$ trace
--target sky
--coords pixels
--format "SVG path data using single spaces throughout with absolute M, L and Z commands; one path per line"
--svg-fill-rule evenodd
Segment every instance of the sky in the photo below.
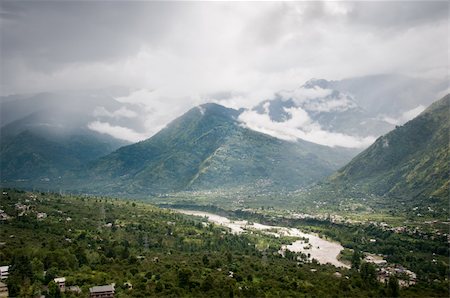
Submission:
M 81 90 L 125 86 L 131 90 L 129 95 L 118 98 L 119 102 L 140 104 L 146 113 L 145 130 L 138 132 L 126 127 L 115 127 L 109 122 L 99 120 L 88 124 L 90 128 L 136 142 L 152 135 L 174 118 L 195 105 L 209 101 L 215 101 L 234 108 L 250 108 L 281 90 L 293 90 L 311 78 L 340 79 L 382 73 L 397 73 L 429 79 L 441 79 L 448 75 L 449 39 L 449 5 L 447 1 L 385 2 L 194 2 L 50 1 L 4 1 L 0 2 L 1 33 L 0 46 L 0 79 L 1 95 L 68 90 Z M 136 117 L 124 107 L 119 111 L 103 111 L 103 117 Z M 94 111 L 101 114 L 102 106 Z

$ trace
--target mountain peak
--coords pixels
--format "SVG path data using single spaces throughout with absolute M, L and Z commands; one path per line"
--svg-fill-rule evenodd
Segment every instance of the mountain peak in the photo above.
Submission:
M 202 115 L 210 115 L 230 117 L 230 118 L 235 119 L 239 116 L 240 112 L 234 109 L 226 107 L 216 103 L 204 103 L 192 109 L 195 110 L 199 110 Z
M 328 89 L 330 88 L 330 84 L 331 82 L 324 79 L 320 79 L 312 78 L 302 85 L 302 88 L 311 89 L 318 87 L 324 89 Z
M 348 160 L 351 152 L 334 149 L 306 142 L 290 142 L 277 139 L 241 126 L 237 120 L 240 111 L 225 107 L 215 103 L 209 103 L 197 106 L 173 121 L 158 133 L 145 141 L 124 147 L 99 160 L 91 165 L 87 173 L 80 173 L 80 177 L 89 177 L 82 181 L 85 188 L 94 191 L 114 184 L 116 192 L 129 194 L 156 193 L 164 193 L 183 190 L 238 189 L 251 189 L 265 187 L 269 189 L 297 189 L 314 182 L 332 173 L 344 160 Z

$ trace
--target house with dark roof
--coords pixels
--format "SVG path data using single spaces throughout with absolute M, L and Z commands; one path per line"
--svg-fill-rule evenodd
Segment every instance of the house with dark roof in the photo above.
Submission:
M 115 285 L 104 285 L 102 286 L 95 286 L 89 289 L 90 293 L 90 298 L 114 298 L 115 291 L 114 286 Z

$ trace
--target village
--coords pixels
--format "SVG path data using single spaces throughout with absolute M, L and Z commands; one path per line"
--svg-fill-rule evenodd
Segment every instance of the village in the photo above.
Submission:
M 65 241 L 70 244 L 76 237 L 69 236 L 75 232 L 72 225 L 73 215 L 58 208 L 50 210 L 41 208 L 42 204 L 47 205 L 51 203 L 44 195 L 37 196 L 36 194 L 26 193 L 22 199 L 9 206 L 4 205 L 0 206 L 2 222 L 5 223 L 13 221 L 17 218 L 26 217 L 32 218 L 38 222 L 44 224 L 48 221 L 54 224 L 67 226 Z M 383 255 L 363 252 L 363 261 L 369 263 L 375 264 L 377 279 L 381 284 L 387 284 L 391 277 L 396 277 L 401 288 L 406 288 L 415 285 L 418 280 L 417 274 L 405 266 L 394 263 L 388 263 Z M 86 288 L 86 285 L 73 283 L 73 278 L 66 275 L 55 276 L 52 280 L 58 287 L 61 292 L 81 293 L 85 294 L 89 293 L 90 297 L 113 297 L 116 290 L 116 284 L 99 284 Z M 97 210 L 99 215 L 97 219 L 98 225 L 98 230 L 115 231 L 126 230 L 128 225 L 122 220 L 118 221 L 111 217 L 107 220 L 105 215 L 106 211 L 102 207 Z M 1 293 L 7 298 L 7 279 L 11 268 L 11 264 L 0 264 L 2 270 L 1 273 L 2 278 Z M 311 263 L 314 257 L 313 250 L 325 252 L 323 244 L 315 244 L 307 243 L 301 247 L 313 256 L 301 261 L 305 263 Z M 252 232 L 252 227 L 265 229 L 268 235 L 272 233 L 279 234 L 286 228 L 274 229 L 271 227 L 249 222 L 245 224 L 245 228 Z M 405 231 L 389 227 L 387 224 L 379 223 L 378 226 L 384 230 L 394 233 L 407 234 Z M 133 289 L 133 282 L 124 280 L 118 285 L 122 289 Z M 173 220 L 165 222 L 169 230 L 175 229 L 177 225 L 176 221 Z M 313 218 L 313 216 L 308 214 L 293 214 L 292 218 Z M 330 216 L 325 218 L 332 222 L 339 222 L 342 218 Z M 370 244 L 376 244 L 380 240 L 369 238 L 366 241 Z M 42 286 L 42 292 L 50 291 L 50 285 L 48 284 Z M 8 245 L 8 240 L 4 238 L 0 245 L 4 247 Z M 141 261 L 146 257 L 142 255 L 135 255 L 136 260 Z M 18 235 L 11 234 L 7 236 L 12 240 L 15 239 Z M 346 278 L 344 274 L 339 273 L 335 276 Z M 103 241 L 100 237 L 95 236 L 96 241 Z M 143 243 L 147 243 L 152 240 L 147 238 Z M 2 195 L 5 197 L 9 195 L 5 191 Z M 330 241 L 329 237 L 322 240 Z M 67 285 L 68 277 L 71 282 Z M 158 256 L 152 259 L 158 260 Z M 237 222 L 231 222 L 233 225 Z M 100 245 L 97 249 L 101 249 Z
M 34 194 L 28 194 L 27 197 L 23 203 L 18 202 L 14 205 L 16 213 L 18 217 L 34 214 L 37 220 L 44 220 L 48 217 L 47 213 L 36 211 L 36 205 L 39 201 L 38 196 Z M 89 298 L 114 298 L 115 288 L 115 284 L 108 285 L 100 285 L 89 288 Z M 6 265 L 0 264 L 0 297 L 9 297 L 7 282 L 11 265 Z M 76 294 L 81 294 L 82 292 L 79 286 L 76 285 L 66 286 L 66 277 L 55 277 L 53 281 L 59 292 L 72 292 Z M 15 216 L 7 214 L 4 210 L 0 209 L 0 220 L 5 221 L 13 219 Z M 48 286 L 43 286 L 43 292 L 47 292 L 50 290 Z M 2 192 L 2 196 L 8 196 L 8 192 Z M 69 216 L 64 220 L 69 221 L 73 220 Z M 127 286 L 132 288 L 131 283 L 126 283 Z M 6 245 L 5 241 L 0 244 L 2 246 Z M 11 239 L 16 235 L 10 235 Z M 62 211 L 57 210 L 60 215 Z M 65 240 L 70 242 L 70 238 Z M 44 278 L 46 274 L 44 270 Z

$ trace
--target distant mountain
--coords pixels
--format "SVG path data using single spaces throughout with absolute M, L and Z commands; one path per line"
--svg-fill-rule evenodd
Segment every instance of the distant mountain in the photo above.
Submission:
M 104 192 L 118 194 L 151 194 L 171 192 L 183 190 L 201 190 L 243 188 L 254 189 L 295 189 L 316 182 L 347 162 L 355 154 L 353 150 L 326 147 L 303 141 L 294 142 L 283 141 L 246 128 L 237 120 L 240 112 L 215 104 L 206 104 L 192 109 L 172 122 L 165 128 L 149 139 L 138 143 L 123 147 L 91 164 L 86 172 L 80 173 L 77 184 L 86 192 Z
M 272 121 L 280 122 L 284 122 L 291 119 L 292 115 L 290 109 L 295 108 L 300 108 L 305 111 L 312 120 L 320 125 L 322 129 L 331 132 L 342 133 L 348 135 L 360 137 L 378 136 L 389 131 L 395 126 L 373 116 L 359 105 L 351 93 L 330 88 L 330 82 L 322 79 L 313 79 L 308 81 L 298 89 L 294 90 L 278 92 L 275 96 L 275 98 L 264 101 L 254 108 L 259 114 L 267 113 Z
M 393 74 L 381 74 L 347 79 L 336 81 L 331 81 L 323 79 L 311 79 L 296 89 L 280 91 L 270 98 L 257 105 L 253 110 L 262 115 L 267 115 L 271 121 L 281 124 L 286 123 L 292 118 L 296 109 L 301 109 L 313 123 L 320 126 L 322 130 L 334 133 L 339 133 L 357 138 L 371 137 L 375 138 L 394 129 L 395 125 L 399 125 L 411 119 L 433 102 L 429 99 L 435 98 L 447 88 L 447 82 L 416 78 Z M 297 127 L 307 131 L 309 127 Z M 303 119 L 297 119 L 300 123 Z
M 327 88 L 333 89 L 351 94 L 359 106 L 368 112 L 372 116 L 377 117 L 384 115 L 395 119 L 401 116 L 402 113 L 420 106 L 430 106 L 436 98 L 440 98 L 448 87 L 448 82 L 446 78 L 442 80 L 437 80 L 417 78 L 399 74 L 379 74 L 345 79 L 338 81 L 327 81 Z
M 450 121 L 449 117 L 450 101 L 450 94 L 434 103 L 417 117 L 387 134 L 377 139 L 375 143 L 356 157 L 347 165 L 338 171 L 330 180 L 339 187 L 355 187 L 367 192 L 394 197 L 400 197 L 413 199 L 434 197 L 448 200 L 449 194 L 449 137 Z
M 52 95 L 41 94 L 36 97 L 17 99 L 13 102 L 2 103 L 2 114 L 6 110 L 11 112 L 8 119 L 20 118 L 6 124 L 0 128 L 0 178 L 2 183 L 8 183 L 16 181 L 35 181 L 53 179 L 57 179 L 89 162 L 106 155 L 122 146 L 130 144 L 127 142 L 119 140 L 107 135 L 98 133 L 88 129 L 87 124 L 92 118 L 91 114 L 86 112 L 86 108 L 81 107 L 77 108 L 69 102 L 65 105 Z M 39 110 L 37 101 L 42 101 Z M 22 117 L 24 112 L 33 112 Z

